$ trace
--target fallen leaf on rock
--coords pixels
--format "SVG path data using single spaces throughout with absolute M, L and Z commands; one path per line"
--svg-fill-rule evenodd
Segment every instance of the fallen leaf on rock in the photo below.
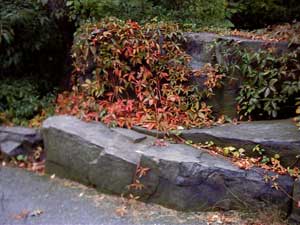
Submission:
M 144 189 L 144 185 L 138 180 L 135 180 L 135 182 L 127 186 L 127 187 L 129 190 L 132 189 L 136 190 L 140 190 Z
M 126 206 L 123 206 L 116 209 L 116 214 L 119 216 L 123 217 L 127 212 Z
M 26 166 L 26 164 L 22 162 L 22 163 L 19 164 L 20 169 L 21 168 L 25 168 Z
M 30 212 L 31 211 L 25 210 L 24 210 L 20 213 L 12 216 L 13 219 L 18 220 L 24 219 L 27 218 Z
M 45 166 L 45 162 L 43 161 L 39 162 L 36 162 L 32 164 L 31 170 L 35 172 L 44 170 Z
M 249 161 L 241 159 L 237 160 L 239 161 L 232 162 L 239 167 L 241 169 L 247 170 L 251 168 L 253 166 Z
M 213 216 L 208 216 L 207 220 L 209 223 L 213 223 L 211 222 L 221 224 L 222 223 L 221 219 L 219 215 L 211 215 Z
M 147 174 L 150 170 L 150 168 L 139 166 L 136 172 L 136 173 L 138 176 L 140 178 L 146 175 L 147 175 Z

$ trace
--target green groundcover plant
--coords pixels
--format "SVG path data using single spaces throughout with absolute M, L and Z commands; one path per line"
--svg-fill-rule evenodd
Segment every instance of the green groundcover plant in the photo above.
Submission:
M 14 80 L 10 79 L 1 80 L 0 87 L 0 123 L 19 125 L 30 125 L 30 120 L 41 113 L 49 115 L 53 114 L 54 110 L 55 94 L 50 92 L 51 93 L 43 93 L 43 90 L 39 89 L 40 84 L 35 81 L 31 79 Z

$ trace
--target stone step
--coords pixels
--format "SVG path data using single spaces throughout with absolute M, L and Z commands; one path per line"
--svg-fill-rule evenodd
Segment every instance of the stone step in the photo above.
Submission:
M 227 124 L 210 128 L 196 129 L 185 130 L 181 131 L 181 136 L 186 139 L 197 143 L 201 142 L 212 141 L 216 144 L 223 147 L 232 146 L 239 148 L 243 148 L 247 151 L 248 155 L 253 155 L 252 149 L 257 145 L 264 149 L 267 156 L 272 157 L 276 154 L 280 156 L 282 164 L 286 166 L 300 166 L 299 156 L 300 158 L 300 133 L 293 120 L 291 119 L 287 119 L 285 120 L 253 121 L 254 122 L 243 122 L 237 125 L 231 124 Z
M 273 177 L 274 173 L 265 171 L 260 168 L 252 168 L 248 170 L 240 169 L 225 158 L 211 155 L 203 149 L 195 149 L 187 145 L 173 144 L 168 143 L 162 146 L 153 145 L 155 138 L 149 136 L 137 143 L 124 134 L 108 128 L 100 123 L 87 123 L 70 116 L 56 116 L 47 119 L 43 124 L 42 132 L 47 156 L 46 165 L 46 172 L 94 186 L 100 191 L 116 194 L 136 193 L 142 201 L 157 203 L 171 208 L 194 211 L 220 209 L 226 210 L 235 209 L 246 209 L 275 206 L 287 214 L 292 204 L 291 198 L 287 195 L 292 195 L 293 179 L 288 176 L 279 175 L 276 181 L 280 189 L 272 188 L 272 184 L 265 181 L 266 176 Z M 137 168 L 144 168 L 147 172 L 140 178 L 141 190 L 127 189 L 137 177 L 136 172 Z
M 263 153 L 267 156 L 272 157 L 276 154 L 279 154 L 281 163 L 285 166 L 300 166 L 300 132 L 292 119 L 286 119 L 284 120 L 274 120 L 262 121 L 242 122 L 238 125 L 230 124 L 226 124 L 209 128 L 197 128 L 180 130 L 176 130 L 169 132 L 169 135 L 176 134 L 187 140 L 189 140 L 195 143 L 204 143 L 210 141 L 214 142 L 217 146 L 226 147 L 232 146 L 238 148 L 244 148 L 249 156 L 255 155 L 252 150 L 257 144 L 266 151 Z M 138 126 L 132 128 L 137 132 L 156 137 L 163 138 L 166 134 L 166 133 L 154 130 L 148 130 Z

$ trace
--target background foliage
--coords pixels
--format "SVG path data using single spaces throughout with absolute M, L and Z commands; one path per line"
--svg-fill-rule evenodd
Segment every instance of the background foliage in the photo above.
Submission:
M 300 48 L 297 48 L 293 51 L 292 51 L 278 55 L 273 49 L 267 49 L 256 52 L 247 48 L 242 48 L 238 44 L 231 46 L 227 46 L 232 57 L 231 62 L 226 68 L 226 74 L 237 76 L 240 81 L 240 89 L 237 101 L 239 105 L 239 113 L 243 116 L 247 117 L 250 116 L 256 119 L 282 117 L 291 117 L 294 113 L 295 98 L 299 96 L 300 90 Z
M 294 20 L 300 20 L 300 0 L 229 0 L 227 10 L 231 15 L 231 20 L 236 28 L 253 29 L 262 28 L 269 25 L 287 22 L 291 22 Z
M 24 79 L 20 80 L 12 79 L 3 79 L 0 84 L 0 123 L 9 123 L 11 122 L 16 125 L 29 125 L 29 121 L 38 115 L 42 113 L 47 114 L 52 114 L 54 111 L 54 105 L 55 97 L 54 93 L 42 93 L 45 91 L 40 89 L 41 85 L 36 81 L 31 79 Z
M 234 26 L 237 28 L 250 29 L 261 28 L 268 25 L 286 22 L 291 22 L 300 18 L 300 2 L 297 0 L 215 0 L 211 1 L 197 0 L 131 0 L 127 1 L 115 0 L 68 0 L 67 4 L 70 10 L 70 17 L 77 22 L 92 18 L 99 19 L 108 16 L 114 16 L 125 20 L 130 19 L 141 22 L 148 22 L 154 18 L 160 21 L 169 21 L 181 23 L 183 27 L 193 28 L 207 26 Z
M 0 6 L 0 75 L 4 78 L 13 76 L 19 78 L 29 76 L 27 75 L 34 76 L 38 79 L 47 79 L 48 83 L 58 83 L 58 81 L 62 75 L 63 68 L 63 64 L 65 61 L 65 56 L 64 52 L 65 48 L 62 37 L 54 20 L 46 10 L 44 10 L 38 2 L 34 0 L 22 1 L 24 0 L 2 0 Z
M 84 0 L 80 1 L 76 0 L 68 0 L 67 5 L 70 10 L 70 18 L 78 22 L 93 18 L 96 20 L 108 16 L 113 16 L 125 20 L 131 19 L 143 23 L 148 22 L 154 18 L 159 21 L 169 21 L 188 24 L 201 25 L 222 25 L 226 23 L 225 18 L 225 7 L 226 5 L 225 0 L 215 0 L 211 1 L 197 0 L 178 0 L 174 1 L 164 0 L 131 0 L 127 1 L 115 0 Z

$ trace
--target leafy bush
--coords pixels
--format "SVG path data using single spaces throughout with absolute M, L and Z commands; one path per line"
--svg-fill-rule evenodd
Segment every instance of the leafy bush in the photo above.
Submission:
M 293 20 L 300 19 L 300 0 L 229 0 L 229 5 L 228 10 L 232 15 L 231 20 L 236 27 L 239 28 L 250 29 L 261 28 L 266 26 L 272 24 L 287 22 L 292 22 Z
M 116 1 L 112 0 L 101 0 L 103 1 L 95 0 L 86 0 L 82 1 L 72 0 L 67 1 L 67 5 L 69 8 L 69 14 L 71 19 L 77 22 L 85 22 L 86 20 L 103 18 L 107 16 L 115 16 L 119 18 L 125 19 L 140 20 L 140 21 L 146 19 L 150 15 L 152 15 L 152 5 L 149 1 L 143 0 Z
M 0 6 L 0 73 L 3 77 L 12 76 L 23 77 L 28 74 L 32 74 L 36 75 L 38 79 L 42 77 L 50 79 L 47 82 L 54 81 L 61 75 L 62 65 L 65 55 L 61 54 L 63 48 L 60 34 L 57 31 L 57 27 L 55 23 L 48 14 L 36 1 L 32 0 L 25 1 L 21 0 L 2 0 Z
M 202 100 L 211 94 L 212 89 L 216 86 L 221 76 L 216 74 L 214 70 L 209 67 L 205 67 L 207 78 L 205 83 L 207 88 L 200 88 L 192 84 L 190 80 L 194 76 L 203 76 L 202 71 L 194 72 L 188 65 L 191 58 L 180 48 L 183 37 L 176 26 L 161 24 L 157 25 L 149 24 L 142 27 L 137 23 L 130 21 L 126 22 L 115 19 L 106 19 L 96 23 L 87 23 L 80 27 L 76 34 L 73 50 L 74 64 L 74 80 L 77 85 L 74 93 L 67 93 L 60 95 L 58 99 L 57 112 L 75 115 L 87 120 L 101 120 L 107 124 L 130 127 L 134 125 L 141 125 L 150 129 L 155 128 L 162 130 L 173 129 L 180 125 L 187 127 L 209 125 L 213 122 L 210 115 L 211 110 Z
M 131 0 L 127 1 L 111 0 L 104 0 L 100 1 L 96 0 L 86 0 L 82 1 L 72 0 L 68 0 L 67 4 L 70 10 L 70 16 L 72 20 L 82 21 L 93 18 L 97 20 L 101 18 L 112 16 L 125 20 L 129 19 L 143 23 L 148 22 L 154 18 L 164 21 L 201 25 L 225 24 L 225 0 L 216 0 L 210 1 L 198 0 L 194 1 L 190 0 L 178 0 L 174 1 L 166 0 Z
M 54 94 L 49 93 L 43 96 L 38 84 L 32 80 L 7 80 L 1 80 L 0 87 L 0 122 L 11 123 L 17 125 L 29 125 L 29 120 L 33 118 L 44 110 L 48 113 L 54 112 L 53 105 L 55 98 Z M 50 108 L 52 104 L 52 109 Z
M 268 49 L 256 52 L 243 48 L 239 48 L 239 46 L 234 46 L 231 54 L 235 55 L 235 60 L 227 67 L 227 74 L 240 74 L 242 81 L 238 98 L 239 109 L 241 116 L 253 116 L 256 118 L 277 117 L 280 112 L 287 116 L 288 112 L 282 112 L 286 105 L 293 105 L 293 101 L 300 91 L 300 69 L 299 65 L 300 57 L 300 50 L 299 48 L 292 52 L 281 55 L 276 54 L 272 49 Z M 293 114 L 294 109 L 290 110 Z
M 164 10 L 159 15 L 163 20 L 177 22 L 185 24 L 206 25 L 216 25 L 220 26 L 229 25 L 229 21 L 225 20 L 226 18 L 226 0 L 215 0 L 211 1 L 199 0 L 177 0 L 173 1 L 169 0 L 157 0 L 153 1 Z

